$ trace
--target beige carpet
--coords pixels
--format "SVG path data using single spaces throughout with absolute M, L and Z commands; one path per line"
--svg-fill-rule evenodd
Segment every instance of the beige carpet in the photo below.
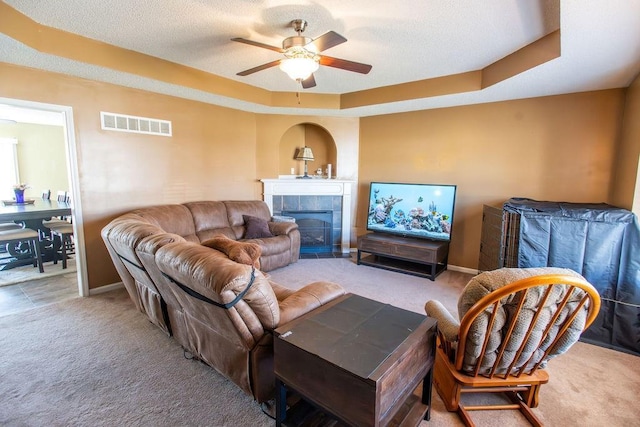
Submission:
M 80 298 L 0 318 L 0 397 L 0 426 L 270 426 L 275 423 L 263 414 L 255 403 L 234 385 L 205 365 L 185 359 L 179 346 L 137 312 L 123 289 L 87 298 Z M 625 426 L 640 425 L 640 406 L 636 403 L 640 390 L 640 360 L 634 356 L 578 342 L 569 352 L 550 362 L 551 382 L 542 388 L 540 406 L 534 411 L 549 426 Z M 315 280 L 330 280 L 341 284 L 351 292 L 419 312 L 427 299 L 438 299 L 450 308 L 455 308 L 457 295 L 470 276 L 449 271 L 441 275 L 436 282 L 364 266 L 356 266 L 351 259 L 328 259 L 324 260 L 300 260 L 297 264 L 271 272 L 272 280 L 296 288 Z M 528 425 L 516 411 L 471 414 L 479 426 L 509 426 Z M 423 422 L 422 426 L 461 426 L 456 414 L 447 413 L 435 392 L 431 423 Z

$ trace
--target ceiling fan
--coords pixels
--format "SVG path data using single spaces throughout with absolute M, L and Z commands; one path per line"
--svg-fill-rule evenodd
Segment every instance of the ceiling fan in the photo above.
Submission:
M 234 38 L 230 40 L 275 51 L 284 54 L 284 58 L 269 62 L 237 73 L 240 76 L 244 76 L 273 67 L 277 65 L 293 79 L 300 83 L 304 89 L 316 86 L 315 79 L 313 73 L 321 65 L 342 69 L 363 74 L 367 74 L 373 66 L 367 64 L 331 57 L 319 53 L 347 41 L 344 37 L 334 31 L 330 31 L 314 39 L 302 35 L 307 25 L 307 21 L 300 19 L 295 19 L 289 24 L 297 31 L 297 36 L 288 37 L 283 40 L 281 48 L 242 38 Z

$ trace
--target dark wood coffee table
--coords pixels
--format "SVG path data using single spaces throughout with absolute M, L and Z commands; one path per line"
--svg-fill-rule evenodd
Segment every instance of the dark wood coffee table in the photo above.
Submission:
M 432 373 L 435 351 L 436 321 L 423 315 L 405 310 L 356 295 L 348 294 L 276 330 L 274 344 L 274 369 L 276 377 L 276 425 L 289 424 L 291 409 L 287 411 L 287 390 L 294 392 L 332 418 L 346 425 L 359 426 L 418 425 L 422 419 L 429 419 L 431 401 Z M 413 393 L 422 381 L 422 399 Z

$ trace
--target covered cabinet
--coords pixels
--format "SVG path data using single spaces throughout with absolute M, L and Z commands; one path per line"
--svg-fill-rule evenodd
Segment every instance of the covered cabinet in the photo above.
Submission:
M 582 336 L 583 341 L 640 355 L 640 228 L 637 217 L 630 211 L 602 203 L 592 204 L 538 201 L 520 198 L 511 198 L 500 208 L 485 206 L 483 212 L 483 221 L 479 265 L 479 270 L 483 271 L 506 267 L 542 267 L 546 266 L 569 268 L 583 275 L 599 291 L 602 301 L 601 311 L 596 320 Z

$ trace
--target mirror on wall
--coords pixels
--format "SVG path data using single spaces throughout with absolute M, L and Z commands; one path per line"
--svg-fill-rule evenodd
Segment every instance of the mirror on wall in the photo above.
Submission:
M 300 148 L 307 146 L 312 149 L 314 160 L 308 162 L 308 174 L 312 176 L 317 176 L 319 171 L 322 177 L 327 178 L 327 173 L 328 165 L 331 165 L 332 173 L 332 177 L 335 178 L 337 169 L 337 153 L 335 141 L 332 137 L 323 127 L 309 123 L 303 123 L 291 127 L 284 133 L 280 141 L 279 158 L 279 175 L 284 176 L 299 176 L 304 174 L 304 162 L 294 159 Z

